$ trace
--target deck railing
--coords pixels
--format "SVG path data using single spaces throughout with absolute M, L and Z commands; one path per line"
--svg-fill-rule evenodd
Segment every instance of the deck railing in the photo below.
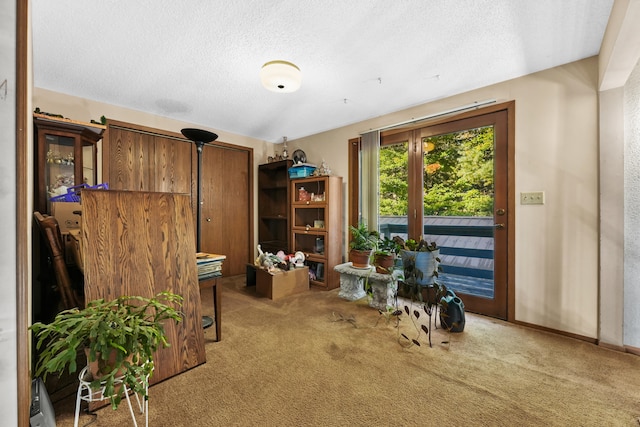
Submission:
M 423 234 L 427 236 L 449 236 L 480 237 L 493 238 L 494 234 L 494 227 L 491 225 L 461 225 L 439 224 L 425 224 Z M 494 253 L 493 249 L 481 249 L 449 246 L 440 244 L 436 241 L 440 249 L 440 254 L 455 257 L 477 258 L 493 260 Z M 493 279 L 493 269 L 476 268 L 460 265 L 455 265 L 458 263 L 447 263 L 443 261 L 442 265 L 444 273 L 485 279 Z M 390 237 L 396 235 L 400 235 L 406 238 L 407 234 L 407 224 L 381 223 L 379 229 L 380 233 Z

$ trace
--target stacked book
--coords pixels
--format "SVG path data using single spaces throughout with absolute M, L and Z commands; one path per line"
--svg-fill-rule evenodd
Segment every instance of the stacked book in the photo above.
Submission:
M 201 252 L 196 252 L 196 258 L 198 274 L 198 279 L 203 280 L 222 276 L 222 266 L 223 262 L 226 258 L 226 255 L 213 254 Z

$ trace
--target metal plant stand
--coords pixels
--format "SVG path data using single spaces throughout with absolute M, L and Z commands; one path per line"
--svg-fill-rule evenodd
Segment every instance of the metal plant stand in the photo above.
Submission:
M 108 400 L 111 396 L 104 394 L 105 388 L 104 383 L 97 389 L 91 387 L 91 383 L 92 379 L 87 366 L 79 373 L 79 385 L 77 393 L 75 413 L 74 423 L 74 427 L 78 427 L 80 410 L 82 401 L 88 402 L 88 403 Z M 130 394 L 130 390 L 124 382 L 124 377 L 117 377 L 115 383 L 116 386 L 124 387 L 124 394 L 126 398 L 134 426 L 138 426 L 131 402 Z M 136 393 L 134 393 L 140 413 L 145 415 L 145 427 L 148 427 L 148 398 L 141 397 Z M 148 397 L 148 378 L 147 377 L 145 393 Z

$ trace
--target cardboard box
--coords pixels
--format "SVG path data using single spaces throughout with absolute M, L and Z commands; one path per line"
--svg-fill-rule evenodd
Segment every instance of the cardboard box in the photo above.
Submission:
M 80 202 L 51 202 L 51 215 L 55 217 L 59 224 L 60 230 L 62 233 L 67 232 L 71 229 L 79 229 L 80 227 L 81 216 L 73 213 L 75 211 L 80 211 L 82 210 Z
M 275 300 L 290 295 L 309 290 L 309 268 L 305 266 L 301 268 L 297 268 L 287 271 L 279 271 L 272 273 L 260 268 L 256 268 L 256 292 L 260 295 Z
M 72 262 L 83 272 L 84 271 L 83 266 L 82 254 L 81 233 L 80 229 L 69 230 L 69 240 L 70 244 L 67 248 L 67 254 L 71 254 L 72 258 Z

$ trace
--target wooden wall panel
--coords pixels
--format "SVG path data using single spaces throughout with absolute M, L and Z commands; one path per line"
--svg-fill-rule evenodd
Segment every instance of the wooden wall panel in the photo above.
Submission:
M 154 161 L 155 165 L 154 171 L 155 175 L 154 179 L 155 185 L 154 191 L 178 193 L 191 194 L 192 175 L 197 172 L 191 170 L 192 164 L 192 150 L 193 144 L 189 141 L 182 141 L 170 138 L 159 136 L 154 136 L 155 148 L 155 157 Z
M 203 196 L 201 232 L 201 251 L 225 254 L 227 259 L 223 267 L 223 275 L 245 275 L 246 263 L 254 261 L 253 224 L 253 196 L 252 191 L 253 175 L 253 152 L 251 148 L 215 141 L 204 146 L 202 175 L 203 183 Z M 102 170 L 103 174 L 102 180 L 109 183 L 109 188 L 117 190 L 151 191 L 189 194 L 192 198 L 191 206 L 194 224 L 196 219 L 197 205 L 197 156 L 195 145 L 180 134 L 117 121 L 109 119 L 103 140 Z
M 195 257 L 195 238 L 192 213 L 189 196 L 170 193 L 90 190 L 84 190 L 82 194 L 82 235 L 86 301 L 100 298 L 113 299 L 122 295 L 138 295 L 149 297 L 166 290 L 182 295 L 184 299 L 183 311 L 185 315 L 184 321 L 178 325 L 167 324 L 166 329 L 171 347 L 159 350 L 155 356 L 156 367 L 151 383 L 158 382 L 205 362 L 204 339 L 201 321 L 201 306 Z
M 155 191 L 154 169 L 152 168 L 154 156 L 154 137 L 148 134 L 135 132 L 117 127 L 108 127 L 109 142 L 104 145 L 109 147 L 109 151 L 105 151 L 104 155 L 108 156 L 108 161 L 103 161 L 103 176 L 111 189 L 139 191 Z

